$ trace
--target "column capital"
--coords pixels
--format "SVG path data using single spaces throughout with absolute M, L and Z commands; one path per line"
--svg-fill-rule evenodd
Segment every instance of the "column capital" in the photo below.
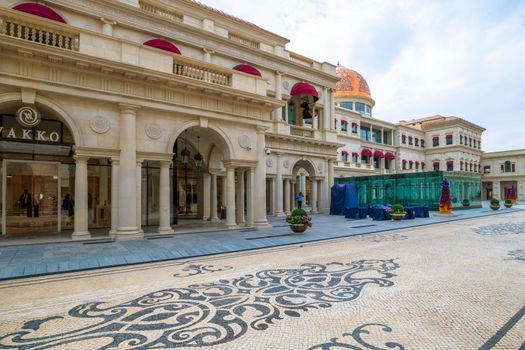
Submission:
M 270 127 L 259 125 L 256 128 L 257 135 L 258 134 L 265 134 L 269 128 Z
M 112 157 L 111 156 L 110 161 L 113 165 L 119 165 L 120 159 L 119 157 Z
M 118 103 L 118 105 L 120 109 L 121 112 L 136 113 L 140 108 L 141 110 L 141 106 L 139 106 L 131 104 L 122 103 Z
M 215 54 L 216 52 L 214 50 L 203 47 L 202 49 L 203 51 L 204 52 L 208 54 Z
M 285 75 L 285 73 L 281 71 L 275 71 L 275 74 L 281 76 Z
M 87 163 L 87 162 L 90 158 L 89 156 L 76 154 L 72 156 L 78 164 L 83 162 Z
M 136 161 L 136 165 L 138 166 L 142 166 L 142 162 L 143 163 L 145 159 L 139 158 L 137 158 Z
M 102 17 L 101 16 L 100 20 L 103 24 L 116 25 L 117 23 L 116 21 L 107 19 Z
M 170 167 L 172 163 L 172 161 L 170 160 L 161 160 L 160 162 L 160 166 L 163 167 Z

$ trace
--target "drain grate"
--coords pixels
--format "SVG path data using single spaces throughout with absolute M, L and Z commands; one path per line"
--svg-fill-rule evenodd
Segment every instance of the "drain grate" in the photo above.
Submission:
M 375 224 L 368 224 L 366 225 L 352 226 L 349 228 L 360 228 L 369 227 L 378 226 Z
M 114 241 L 112 240 L 104 240 L 102 241 L 87 242 L 83 242 L 84 245 L 90 245 L 101 244 L 114 243 Z
M 168 238 L 172 238 L 175 236 L 171 235 L 167 235 L 165 236 L 159 236 L 147 237 L 148 240 L 165 239 Z
M 264 236 L 258 237 L 244 238 L 247 240 L 254 240 L 267 238 L 282 237 L 288 236 L 292 236 L 297 235 L 293 233 L 289 233 L 287 234 L 276 235 Z
M 278 228 L 287 227 L 290 225 L 276 225 L 272 226 L 272 228 Z

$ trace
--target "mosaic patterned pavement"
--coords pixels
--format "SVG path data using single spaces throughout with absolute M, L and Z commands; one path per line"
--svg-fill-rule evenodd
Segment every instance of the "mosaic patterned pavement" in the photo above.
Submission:
M 0 349 L 280 349 L 329 350 L 352 349 L 484 349 L 525 349 L 525 267 L 523 260 L 525 233 L 520 229 L 525 220 L 525 211 L 509 214 L 348 238 L 182 261 L 173 261 L 0 282 Z

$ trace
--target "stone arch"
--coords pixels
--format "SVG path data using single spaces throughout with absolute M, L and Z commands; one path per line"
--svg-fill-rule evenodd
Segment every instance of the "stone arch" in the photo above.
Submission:
M 315 168 L 313 162 L 307 159 L 301 159 L 303 158 L 296 160 L 291 169 L 292 176 L 293 175 L 301 168 L 305 169 L 308 173 L 310 177 L 315 178 L 313 177 L 317 176 Z
M 51 110 L 55 115 L 59 117 L 60 121 L 64 122 L 69 129 L 72 134 L 74 139 L 75 145 L 79 146 L 83 146 L 84 142 L 83 143 L 82 135 L 72 117 L 63 109 L 56 103 L 52 100 L 46 97 L 37 94 L 35 100 L 35 104 L 38 105 L 39 104 Z M 7 103 L 12 102 L 17 102 L 22 103 L 22 97 L 21 93 L 17 92 L 10 93 L 0 94 L 0 106 Z
M 166 152 L 171 153 L 176 141 L 183 133 L 186 130 L 193 127 L 200 127 L 204 129 L 208 129 L 218 136 L 217 141 L 223 145 L 221 146 L 225 146 L 226 154 L 226 159 L 235 159 L 235 152 L 234 147 L 230 139 L 227 135 L 226 132 L 219 127 L 210 123 L 206 127 L 202 127 L 199 120 L 194 120 L 183 123 L 170 137 L 167 146 Z

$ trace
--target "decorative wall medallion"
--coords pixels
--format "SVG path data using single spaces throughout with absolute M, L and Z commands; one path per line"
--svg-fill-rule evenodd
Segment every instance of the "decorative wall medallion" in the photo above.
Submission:
M 183 287 L 158 290 L 118 303 L 92 301 L 77 305 L 65 312 L 43 318 L 24 321 L 14 332 L 0 334 L 0 348 L 37 349 L 61 348 L 78 349 L 91 348 L 95 342 L 100 349 L 149 349 L 214 346 L 236 340 L 244 336 L 250 331 L 264 331 L 281 320 L 291 317 L 303 317 L 305 312 L 323 308 L 330 308 L 335 304 L 353 302 L 371 287 L 389 287 L 394 285 L 393 272 L 400 267 L 394 260 L 360 260 L 346 263 L 336 262 L 324 264 L 303 264 L 297 268 L 276 268 L 259 271 L 232 279 L 222 279 L 212 283 L 194 284 Z M 10 322 L 9 327 L 17 327 Z
M 247 149 L 251 149 L 252 147 L 251 140 L 249 136 L 247 135 L 243 135 L 239 136 L 238 142 L 241 147 Z
M 35 108 L 27 106 L 22 106 L 16 113 L 16 117 L 19 124 L 26 127 L 33 127 L 37 126 L 40 122 L 41 121 L 40 114 Z
M 290 83 L 287 81 L 283 81 L 282 85 L 284 89 L 288 90 L 290 87 Z
M 146 135 L 150 138 L 156 140 L 161 138 L 162 134 L 162 130 L 160 126 L 158 124 L 154 123 L 150 123 L 146 125 L 145 130 Z
M 273 160 L 272 158 L 268 158 L 266 161 L 266 163 L 267 167 L 271 168 L 273 165 Z
M 405 350 L 404 346 L 398 343 L 390 342 L 383 344 L 378 344 L 367 339 L 365 337 L 378 332 L 389 333 L 393 331 L 390 327 L 383 324 L 373 323 L 362 325 L 353 330 L 351 333 L 343 333 L 341 337 L 345 339 L 333 338 L 328 342 L 311 347 L 307 350 L 338 350 L 342 349 L 365 350 L 385 350 L 390 349 Z
M 289 160 L 285 160 L 283 163 L 284 168 L 288 169 L 290 166 L 290 162 Z
M 93 131 L 97 133 L 102 134 L 108 132 L 110 129 L 110 124 L 108 119 L 102 116 L 96 116 L 90 120 L 90 126 Z
M 324 164 L 320 163 L 317 165 L 317 169 L 321 172 L 323 169 L 323 165 Z

